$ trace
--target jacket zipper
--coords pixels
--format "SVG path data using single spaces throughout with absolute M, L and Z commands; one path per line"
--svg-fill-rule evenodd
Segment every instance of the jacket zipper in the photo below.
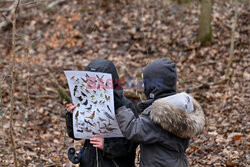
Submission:
M 96 162 L 97 166 L 98 167 L 99 167 L 99 162 L 98 153 L 98 149 L 96 147 L 96 160 L 97 164 Z
M 119 166 L 116 161 L 112 159 L 112 161 L 115 166 L 115 167 L 119 167 Z

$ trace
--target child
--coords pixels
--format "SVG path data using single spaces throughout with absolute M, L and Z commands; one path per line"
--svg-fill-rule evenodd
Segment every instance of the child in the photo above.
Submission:
M 136 142 L 140 144 L 141 152 L 140 167 L 188 167 L 188 161 L 185 152 L 189 144 L 189 139 L 198 133 L 202 131 L 205 123 L 205 118 L 201 107 L 195 99 L 185 93 L 176 94 L 176 84 L 177 76 L 174 62 L 167 59 L 159 59 L 147 65 L 143 72 L 144 92 L 148 100 L 142 102 L 139 106 L 143 111 L 141 116 L 137 119 L 131 111 L 131 110 L 122 104 L 119 96 L 115 94 L 115 99 L 116 117 L 121 131 L 125 137 L 129 140 Z
M 80 167 L 134 167 L 135 157 L 136 146 L 138 145 L 122 137 L 120 138 L 107 138 L 103 139 L 103 138 L 99 136 L 95 136 L 89 140 L 85 140 L 85 145 L 84 143 L 85 150 L 80 160 Z M 112 78 L 115 82 L 113 83 L 116 96 L 118 96 L 120 100 L 119 102 L 123 105 L 130 109 L 135 117 L 139 117 L 138 116 L 135 106 L 127 99 L 123 95 L 123 91 L 121 87 L 118 83 L 119 79 L 116 69 L 114 65 L 111 61 L 107 60 L 102 60 L 96 59 L 89 64 L 85 70 L 86 71 L 100 72 L 112 74 Z M 69 136 L 75 139 L 73 135 L 72 120 L 72 111 L 76 106 L 73 104 L 66 104 L 67 112 L 66 117 L 67 129 Z M 96 148 L 98 148 L 97 154 L 96 152 Z

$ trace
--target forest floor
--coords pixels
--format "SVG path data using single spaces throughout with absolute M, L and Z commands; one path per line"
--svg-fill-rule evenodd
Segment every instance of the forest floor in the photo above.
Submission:
M 21 4 L 18 12 L 16 50 L 17 61 L 15 81 L 14 133 L 18 162 L 20 166 L 72 166 L 67 158 L 67 149 L 73 145 L 72 141 L 65 133 L 64 107 L 61 103 L 56 91 L 59 85 L 68 90 L 67 82 L 63 70 L 83 70 L 90 61 L 97 58 L 109 59 L 114 62 L 118 70 L 120 78 L 139 77 L 142 70 L 148 62 L 164 57 L 168 58 L 176 62 L 178 71 L 178 92 L 186 91 L 198 100 L 203 108 L 206 116 L 206 126 L 203 133 L 194 138 L 190 142 L 190 146 L 187 151 L 190 166 L 250 166 L 250 154 L 249 150 L 250 140 L 249 115 L 250 93 L 249 89 L 250 71 L 249 35 L 250 15 L 250 8 L 249 1 L 239 1 L 238 12 L 238 17 L 235 34 L 235 45 L 233 63 L 230 69 L 230 80 L 225 83 L 216 83 L 224 77 L 229 58 L 230 43 L 233 17 L 234 17 L 234 4 L 232 0 L 225 1 L 215 0 L 213 10 L 213 41 L 202 46 L 196 39 L 198 29 L 199 7 L 199 1 L 184 5 L 179 5 L 171 1 L 150 0 L 146 1 L 132 1 L 116 3 L 101 3 L 101 1 L 88 0 L 80 1 L 62 1 L 53 7 L 45 4 L 26 7 L 30 4 Z M 0 31 L 0 86 L 2 94 L 0 100 L 1 104 L 0 145 L 0 166 L 14 166 L 9 130 L 10 108 L 11 62 L 11 24 L 6 24 Z M 125 88 L 125 92 L 131 92 L 135 90 Z M 74 144 L 80 147 L 81 142 Z M 140 99 L 131 99 L 136 102 Z M 1 23 L 5 18 L 0 18 Z

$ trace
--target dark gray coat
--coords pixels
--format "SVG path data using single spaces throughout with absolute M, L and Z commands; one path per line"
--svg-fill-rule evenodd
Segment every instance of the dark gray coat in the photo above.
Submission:
M 136 118 L 133 113 L 130 109 L 123 106 L 116 110 L 116 115 L 119 126 L 123 134 L 126 138 L 135 142 L 140 143 L 141 152 L 140 167 L 184 167 L 188 166 L 188 162 L 185 153 L 189 143 L 189 138 L 192 137 L 198 133 L 203 129 L 205 122 L 204 114 L 198 102 L 193 99 L 192 100 L 194 111 L 188 114 L 188 113 L 171 104 L 164 99 L 166 98 L 162 98 L 152 102 L 154 103 L 145 109 L 140 117 Z

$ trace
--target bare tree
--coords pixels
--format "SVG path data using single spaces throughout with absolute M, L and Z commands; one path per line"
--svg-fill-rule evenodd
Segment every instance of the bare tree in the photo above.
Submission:
M 204 44 L 209 41 L 211 41 L 213 35 L 212 34 L 212 27 L 211 23 L 212 19 L 212 14 L 213 0 L 201 0 L 200 15 L 199 19 L 199 23 L 198 40 L 203 44 Z
M 238 0 L 235 0 L 235 13 L 233 22 L 232 27 L 231 41 L 230 44 L 229 60 L 227 66 L 227 68 L 225 74 L 225 79 L 228 80 L 230 79 L 229 71 L 232 65 L 232 60 L 234 53 L 234 48 L 235 34 L 235 30 L 237 22 L 238 12 Z
M 12 23 L 13 27 L 12 34 L 12 60 L 13 62 L 12 67 L 12 71 L 11 75 L 12 79 L 11 88 L 11 100 L 10 117 L 10 135 L 11 139 L 12 149 L 14 155 L 14 159 L 15 167 L 19 166 L 18 165 L 16 153 L 16 149 L 15 144 L 13 130 L 13 120 L 14 104 L 14 100 L 15 82 L 15 66 L 16 62 L 15 57 L 15 48 L 16 40 L 15 42 L 16 28 L 16 15 L 17 11 L 20 1 L 21 0 L 15 0 L 15 7 L 13 9 L 13 18 Z

